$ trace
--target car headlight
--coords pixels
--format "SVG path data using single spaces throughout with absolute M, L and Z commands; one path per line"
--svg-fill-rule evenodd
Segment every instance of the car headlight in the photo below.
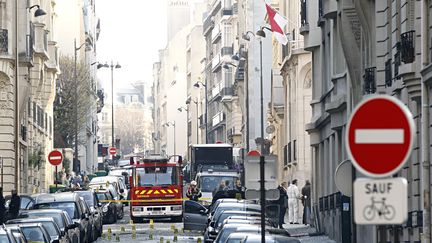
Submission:
M 106 204 L 102 209 L 102 210 L 104 213 L 108 212 L 108 207 Z

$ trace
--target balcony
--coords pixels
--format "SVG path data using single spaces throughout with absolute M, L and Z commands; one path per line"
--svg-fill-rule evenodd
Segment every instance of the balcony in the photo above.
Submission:
M 309 26 L 307 16 L 307 0 L 301 0 L 301 21 L 300 34 L 303 34 L 309 31 Z
M 221 29 L 219 24 L 213 28 L 211 36 L 212 44 L 218 43 L 217 42 L 221 37 Z
M 7 54 L 8 52 L 8 30 L 6 29 L 0 29 L 0 54 Z
M 213 115 L 212 122 L 212 126 L 215 127 L 221 123 L 225 120 L 225 114 L 224 116 L 223 112 L 218 112 L 214 117 Z
M 201 128 L 205 128 L 205 115 L 203 114 L 199 116 L 199 127 Z
M 239 64 L 236 69 L 235 76 L 235 82 L 240 81 L 244 81 L 245 75 L 245 62 L 244 60 L 240 60 Z
M 212 72 L 214 72 L 218 70 L 220 68 L 221 64 L 221 55 L 217 55 L 212 59 L 211 64 L 212 62 Z
M 222 47 L 221 50 L 221 55 L 223 56 L 227 55 L 231 57 L 233 54 L 233 47 L 232 47 L 224 46 L 226 47 Z
M 304 41 L 302 40 L 297 40 L 295 41 L 291 41 L 286 44 L 287 45 L 282 45 L 282 61 L 284 61 L 286 57 L 288 60 L 291 56 L 291 55 L 295 54 L 295 51 L 298 50 L 302 50 L 304 46 Z
M 415 31 L 413 30 L 411 31 L 406 32 L 402 34 L 401 35 L 401 61 L 405 63 L 405 64 L 414 62 L 415 56 L 415 50 L 414 43 Z
M 321 28 L 324 23 L 324 13 L 323 4 L 323 0 L 318 0 L 318 21 L 317 25 Z
M 34 50 L 35 52 L 43 55 L 45 60 L 49 58 L 47 50 L 48 48 L 48 32 L 44 29 L 45 25 L 40 23 L 35 23 L 34 26 Z
M 208 97 L 212 100 L 216 98 L 220 95 L 223 88 L 224 88 L 224 84 L 223 82 L 219 82 L 219 83 L 215 85 L 215 86 L 211 91 L 211 97 Z
M 372 94 L 376 92 L 376 74 L 375 76 L 376 67 L 365 68 L 365 72 L 363 76 L 364 80 L 364 94 Z
M 206 36 L 210 30 L 212 30 L 214 27 L 214 23 L 213 16 L 210 15 L 206 17 L 203 24 L 203 35 Z
M 222 88 L 221 92 L 221 96 L 222 98 L 221 102 L 229 102 L 233 100 L 234 92 L 234 90 L 232 86 L 230 87 L 226 87 Z
M 238 14 L 238 4 L 236 1 L 232 6 L 232 12 L 233 10 L 232 14 L 235 14 L 233 15 Z
M 58 48 L 56 45 L 57 43 L 53 41 L 49 41 L 48 49 L 49 59 L 46 63 L 48 69 L 55 72 L 59 72 L 60 70 L 59 65 Z
M 385 62 L 385 86 L 387 87 L 391 87 L 392 85 L 392 60 L 390 59 Z

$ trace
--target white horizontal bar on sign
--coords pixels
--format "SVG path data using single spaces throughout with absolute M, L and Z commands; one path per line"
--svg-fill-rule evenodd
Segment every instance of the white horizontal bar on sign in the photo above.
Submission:
M 61 156 L 51 156 L 50 159 L 53 160 L 57 160 L 61 159 Z
M 402 144 L 404 141 L 404 130 L 402 129 L 356 129 L 355 132 L 355 143 L 358 144 Z

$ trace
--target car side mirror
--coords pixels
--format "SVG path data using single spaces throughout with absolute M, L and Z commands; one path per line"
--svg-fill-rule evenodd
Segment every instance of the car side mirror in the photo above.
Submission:
M 210 224 L 210 225 L 213 229 L 215 226 L 215 222 L 213 220 Z
M 124 189 L 120 189 L 120 193 L 124 193 Z
M 205 215 L 206 214 L 206 210 L 205 209 L 201 209 L 199 212 L 200 214 Z
M 127 188 L 128 189 L 132 188 L 131 187 L 128 183 Z
M 101 202 L 98 202 L 97 206 L 98 204 L 98 207 L 102 207 L 103 206 Z

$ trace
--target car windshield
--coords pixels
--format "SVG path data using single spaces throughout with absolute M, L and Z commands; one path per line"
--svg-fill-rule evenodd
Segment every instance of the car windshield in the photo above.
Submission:
M 85 200 L 89 207 L 93 207 L 94 206 L 94 202 L 93 193 L 88 191 L 76 191 L 77 194 Z
M 145 168 L 136 168 L 136 178 L 135 176 L 137 186 L 154 186 L 169 185 L 173 185 L 178 184 L 178 174 L 177 167 L 147 167 Z
M 74 202 L 53 202 L 49 203 L 45 203 L 37 204 L 33 207 L 36 209 L 60 209 L 66 211 L 71 218 L 74 219 L 78 219 L 79 217 L 78 212 L 76 206 Z
M 10 243 L 9 239 L 6 234 L 0 234 L 0 243 Z
M 208 175 L 210 176 L 205 175 L 207 176 L 202 176 L 199 178 L 199 182 L 200 188 L 202 192 L 214 192 L 218 189 L 221 182 L 222 181 L 227 182 L 228 180 L 228 187 L 229 189 L 233 189 L 234 183 L 236 178 L 238 177 L 232 176 L 214 176 Z
M 22 230 L 24 235 L 29 243 L 36 243 L 45 242 L 43 234 L 40 228 L 36 227 L 23 227 L 21 228 Z
M 108 200 L 106 193 L 102 192 L 100 192 L 96 193 L 96 194 L 99 201 L 102 200 Z
M 42 224 L 45 229 L 51 237 L 59 237 L 59 233 L 57 231 L 55 227 L 54 222 L 42 222 Z
M 228 238 L 230 234 L 236 231 L 236 228 L 226 228 L 222 230 L 219 234 L 216 240 L 214 241 L 217 242 L 225 242 L 227 238 Z
M 65 227 L 63 219 L 61 214 L 59 213 L 41 212 L 29 212 L 28 215 L 31 218 L 48 217 L 49 217 L 53 218 L 55 222 L 59 225 L 60 228 L 64 228 Z

